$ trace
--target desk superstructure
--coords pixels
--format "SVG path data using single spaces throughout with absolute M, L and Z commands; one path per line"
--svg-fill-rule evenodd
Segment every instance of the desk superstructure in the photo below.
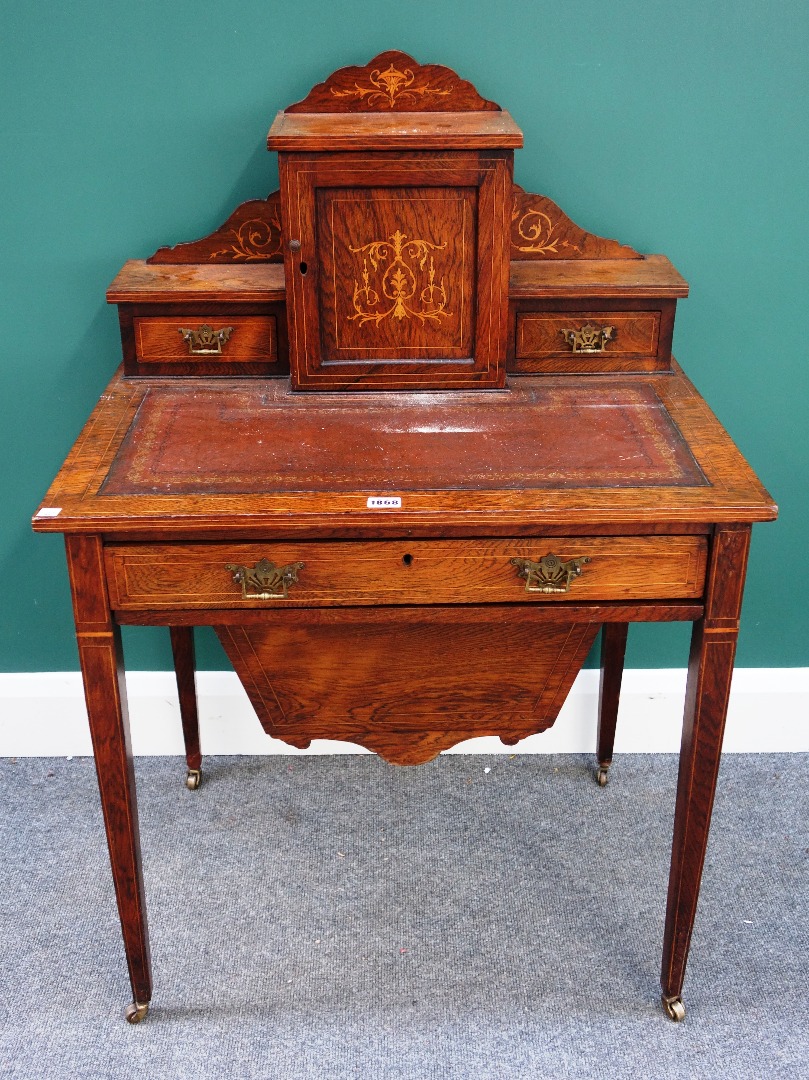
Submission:
M 281 191 L 241 205 L 213 235 L 126 264 L 107 293 L 120 315 L 124 359 L 33 520 L 36 530 L 65 533 L 81 663 L 118 905 L 134 999 L 126 1015 L 135 1023 L 147 1014 L 152 986 L 119 626 L 137 624 L 170 626 L 191 788 L 199 787 L 202 766 L 194 685 L 193 626 L 213 625 L 267 733 L 301 748 L 317 737 L 358 742 L 397 764 L 417 764 L 474 735 L 497 735 L 509 745 L 552 725 L 600 628 L 603 635 L 596 778 L 608 782 L 629 621 L 693 621 L 662 968 L 663 1003 L 672 1020 L 684 1017 L 681 994 L 709 827 L 737 636 L 751 524 L 775 518 L 775 505 L 670 354 L 675 308 L 688 286 L 664 256 L 647 256 L 579 229 L 552 201 L 513 184 L 512 158 L 523 137 L 512 119 L 449 69 L 392 52 L 335 73 L 275 119 L 268 144 L 280 154 Z

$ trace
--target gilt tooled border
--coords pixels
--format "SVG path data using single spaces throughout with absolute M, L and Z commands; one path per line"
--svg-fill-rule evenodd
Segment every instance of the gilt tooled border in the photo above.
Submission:
M 129 432 L 105 485 L 107 494 L 173 493 L 165 488 L 172 485 L 177 493 L 216 493 L 217 486 L 224 492 L 247 494 L 269 493 L 260 476 L 253 471 L 215 470 L 206 472 L 204 477 L 170 475 L 167 470 L 166 458 L 177 445 L 171 434 L 176 420 L 182 418 L 182 400 L 153 397 L 148 408 L 142 407 Z M 623 400 L 607 406 L 620 409 L 638 452 L 645 457 L 647 467 L 635 468 L 627 475 L 613 474 L 597 487 L 606 488 L 652 483 L 656 486 L 700 486 L 707 483 L 700 468 L 681 439 L 678 429 L 653 390 L 657 406 L 637 388 L 620 387 Z M 498 482 L 501 487 L 545 488 L 552 485 L 593 486 L 592 464 L 579 467 L 550 468 L 539 478 L 527 478 L 518 469 Z M 550 404 L 568 399 L 572 388 L 550 387 L 539 392 Z M 218 408 L 215 423 L 222 423 L 227 404 L 218 392 L 210 391 L 205 394 Z M 130 455 L 121 456 L 131 441 L 138 420 L 137 442 Z M 419 490 L 452 490 L 458 485 L 436 488 L 428 486 Z M 283 406 L 263 405 L 264 410 L 290 406 L 287 400 Z M 580 402 L 571 407 L 578 410 L 591 407 Z M 279 491 L 312 490 L 285 486 Z M 690 462 L 681 460 L 684 453 L 690 457 Z M 355 490 L 366 490 L 359 481 Z M 467 481 L 475 482 L 475 476 L 467 475 Z M 345 484 L 355 483 L 348 475 Z M 491 474 L 479 480 L 491 479 Z

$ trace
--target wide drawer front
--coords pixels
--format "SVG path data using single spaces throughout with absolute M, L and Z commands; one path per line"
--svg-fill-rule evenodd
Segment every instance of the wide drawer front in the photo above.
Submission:
M 520 359 L 567 358 L 575 357 L 596 362 L 605 357 L 655 356 L 657 354 L 661 312 L 652 310 L 619 312 L 615 311 L 528 312 L 517 315 L 516 357 Z
M 183 317 L 135 317 L 134 323 L 136 358 L 143 364 L 187 363 L 197 361 L 239 363 L 252 363 L 274 360 L 277 354 L 276 320 L 274 316 L 233 316 L 226 313 L 203 317 L 197 314 Z
M 387 604 L 431 604 L 696 598 L 702 594 L 708 542 L 701 536 L 646 536 L 476 540 L 285 542 L 220 544 L 111 545 L 105 550 L 111 608 L 124 610 Z

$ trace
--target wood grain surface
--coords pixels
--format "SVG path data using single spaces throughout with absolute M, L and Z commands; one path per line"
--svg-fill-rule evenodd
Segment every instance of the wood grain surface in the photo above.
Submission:
M 195 673 L 195 648 L 193 628 L 186 626 L 171 626 L 170 635 L 185 749 L 187 766 L 192 770 L 200 770 L 202 765 Z
M 690 653 L 678 781 L 661 976 L 661 987 L 665 999 L 681 996 L 706 851 L 731 685 L 750 539 L 750 525 L 719 527 L 712 542 L 703 618 L 694 624 Z
M 615 372 L 637 373 L 669 371 L 672 364 L 671 348 L 677 300 L 660 296 L 652 298 L 627 295 L 620 299 L 613 296 L 576 298 L 519 298 L 510 302 L 509 332 L 507 336 L 507 370 L 515 374 L 607 374 Z M 612 331 L 603 351 L 589 354 L 573 352 L 564 330 L 579 329 L 588 323 L 597 326 L 610 326 Z
M 470 82 L 461 78 L 451 68 L 436 64 L 421 64 L 408 54 L 398 50 L 389 50 L 377 55 L 365 65 L 353 65 L 338 69 L 312 88 L 305 99 L 287 107 L 287 112 L 299 114 L 333 112 L 347 112 L 354 113 L 372 110 L 441 112 L 462 110 L 500 112 L 500 107 L 496 103 L 481 96 Z
M 612 327 L 612 336 L 604 344 L 603 358 L 645 356 L 656 356 L 660 318 L 660 312 L 589 310 L 585 309 L 572 312 L 547 312 L 523 313 L 517 316 L 516 354 L 519 359 L 560 357 L 566 360 L 574 354 L 563 333 L 569 329 L 576 330 L 587 324 Z M 594 353 L 588 358 L 593 362 L 599 362 Z
M 508 314 L 508 244 L 506 226 L 511 179 L 511 157 L 501 152 L 394 154 L 280 154 L 279 165 L 286 227 L 296 246 L 288 245 L 285 260 L 292 382 L 295 389 L 386 389 L 487 388 L 503 386 Z M 409 279 L 407 313 L 398 309 L 381 321 L 353 319 L 361 311 L 383 311 L 384 274 L 395 258 L 388 246 L 381 267 L 357 258 L 360 253 L 345 250 L 377 241 L 391 244 L 397 232 L 441 247 L 423 252 L 423 263 L 410 248 L 398 270 Z M 423 313 L 441 305 L 429 291 L 430 256 L 451 297 L 440 316 L 426 319 Z M 381 299 L 377 305 L 362 291 L 365 271 Z M 339 343 L 345 334 L 352 349 L 340 360 Z M 460 189 L 460 196 L 450 199 L 449 188 Z
M 538 298 L 585 299 L 592 297 L 656 297 L 685 298 L 688 294 L 688 284 L 664 255 L 646 255 L 639 259 L 617 259 L 611 258 L 521 261 L 511 255 L 509 294 L 513 300 Z
M 358 151 L 467 150 L 512 150 L 523 146 L 523 133 L 508 112 L 464 112 L 433 114 L 410 113 L 349 115 L 332 114 L 292 115 L 289 111 L 278 113 L 267 137 L 268 149 L 282 153 Z
M 277 355 L 276 336 L 276 319 L 272 316 L 236 316 L 220 309 L 201 315 L 173 317 L 139 317 L 134 319 L 134 328 L 137 359 L 143 364 L 205 362 L 247 363 L 261 361 L 273 361 Z M 185 329 L 197 330 L 203 325 L 209 325 L 216 331 L 227 327 L 230 331 L 228 339 L 221 345 L 221 353 L 214 356 L 191 352 L 183 336 Z
M 66 549 L 80 662 L 114 885 L 134 1001 L 144 1004 L 150 1001 L 152 993 L 151 963 L 141 856 L 138 815 L 120 632 L 110 613 L 104 573 L 102 546 L 99 537 L 66 537 Z
M 527 540 L 328 542 L 184 545 L 109 545 L 105 551 L 112 609 L 240 607 L 265 608 L 308 605 L 500 603 L 573 602 L 599 600 L 692 598 L 701 596 L 707 546 L 704 536 L 619 537 L 539 538 Z M 285 600 L 245 600 L 227 565 L 254 566 L 263 558 L 281 566 L 303 561 L 304 565 Z M 566 593 L 530 593 L 511 561 L 515 556 L 536 561 L 552 552 L 562 560 L 588 558 Z
M 518 604 L 521 618 L 525 619 L 529 613 L 533 614 L 538 632 L 546 625 L 563 622 L 592 622 L 599 625 L 606 622 L 666 622 L 693 621 L 700 618 L 703 612 L 702 597 L 695 600 L 621 601 L 547 603 L 539 602 Z M 300 606 L 289 605 L 262 608 L 242 606 L 200 608 L 160 607 L 145 608 L 131 607 L 115 609 L 115 620 L 122 625 L 145 625 L 187 627 L 206 625 L 219 626 L 260 627 L 300 612 Z M 391 606 L 353 606 L 306 608 L 309 619 L 326 619 L 336 613 L 344 621 L 357 614 L 365 622 L 376 621 L 384 622 L 390 619 Z M 477 620 L 480 624 L 501 622 L 513 609 L 515 605 L 489 603 L 476 606 Z M 455 606 L 423 605 L 420 610 L 421 621 L 441 621 Z
M 613 621 L 604 623 L 602 629 L 596 755 L 598 766 L 602 769 L 608 769 L 612 761 L 628 632 L 628 623 Z
M 110 303 L 147 304 L 181 302 L 214 302 L 218 301 L 266 303 L 285 300 L 284 276 L 281 266 L 267 263 L 246 265 L 232 263 L 223 265 L 154 265 L 142 260 L 128 260 L 107 289 L 106 299 Z
M 442 750 L 473 736 L 503 735 L 511 742 L 551 726 L 598 631 L 598 624 L 560 623 L 540 630 L 512 610 L 498 622 L 478 622 L 475 609 L 459 608 L 439 620 L 422 621 L 419 608 L 405 608 L 387 621 L 310 621 L 307 612 L 266 627 L 218 627 L 217 632 L 267 733 L 303 747 L 313 738 L 346 740 L 368 747 L 395 764 L 416 764 L 430 760 Z
M 179 535 L 347 537 L 544 535 L 549 526 L 562 535 L 585 532 L 679 532 L 719 521 L 771 520 L 777 512 L 772 500 L 702 399 L 678 371 L 627 383 L 627 377 L 521 377 L 504 393 L 442 395 L 294 395 L 283 380 L 194 380 L 184 383 L 114 378 L 41 505 L 61 510 L 57 517 L 34 515 L 36 531 L 99 532 L 156 539 Z M 635 402 L 628 414 L 644 421 L 664 446 L 683 444 L 683 465 L 677 466 L 667 454 L 655 465 L 636 425 L 616 428 L 621 402 Z M 398 455 L 382 453 L 378 462 L 364 462 L 357 450 L 357 435 L 366 432 L 362 446 L 372 450 L 387 427 Z M 381 492 L 402 497 L 401 507 L 381 511 L 367 508 L 368 495 Z M 423 469 L 438 454 L 444 467 L 440 489 L 430 490 Z M 215 459 L 200 461 L 208 453 L 225 459 L 220 482 L 213 485 Z M 545 438 L 547 444 L 522 482 L 518 475 Z M 164 451 L 139 443 L 147 429 L 164 443 Z M 457 453 L 462 444 L 478 457 L 479 472 L 469 468 L 472 458 Z M 623 460 L 632 444 L 647 464 Z M 210 472 L 204 484 L 192 480 L 199 464 Z M 190 449 L 186 437 L 197 428 L 199 436 Z M 241 456 L 245 466 L 242 480 L 234 467 Z M 325 425 L 333 425 L 334 438 L 324 441 Z M 167 419 L 147 426 L 149 414 Z M 401 487 L 410 470 L 412 487 Z M 557 399 L 557 419 L 548 404 Z M 623 471 L 627 484 L 614 484 Z M 312 424 L 308 437 L 300 424 Z
M 239 205 L 222 225 L 209 235 L 198 240 L 160 248 L 146 261 L 150 264 L 217 264 L 281 262 L 283 241 L 280 211 L 280 192 L 274 191 L 265 199 L 249 200 Z

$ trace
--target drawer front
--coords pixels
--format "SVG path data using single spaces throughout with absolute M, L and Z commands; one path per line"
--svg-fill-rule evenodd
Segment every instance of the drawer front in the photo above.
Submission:
M 111 545 L 106 548 L 107 575 L 112 609 L 129 610 L 393 604 L 419 605 L 426 604 L 682 599 L 700 597 L 704 582 L 707 542 L 702 536 L 658 536 L 650 537 L 593 537 L 537 539 L 293 542 L 221 544 Z
M 528 312 L 517 314 L 515 359 L 576 361 L 596 368 L 606 362 L 656 356 L 658 349 L 661 313 L 653 310 L 617 312 L 590 310 L 563 312 Z
M 539 373 L 592 374 L 616 372 L 648 372 L 669 370 L 671 366 L 671 347 L 677 300 L 664 297 L 613 299 L 591 297 L 574 300 L 520 300 L 515 304 L 509 346 L 508 369 L 515 373 Z
M 547 312 L 525 313 L 518 316 L 516 354 L 518 358 L 570 357 L 623 356 L 654 355 L 657 351 L 660 320 L 660 313 L 655 311 L 621 312 L 584 311 L 580 312 Z
M 135 317 L 134 322 L 136 360 L 143 364 L 187 364 L 196 362 L 238 364 L 248 364 L 276 360 L 277 352 L 276 316 L 233 316 L 226 312 L 202 316 L 198 314 L 176 317 Z

